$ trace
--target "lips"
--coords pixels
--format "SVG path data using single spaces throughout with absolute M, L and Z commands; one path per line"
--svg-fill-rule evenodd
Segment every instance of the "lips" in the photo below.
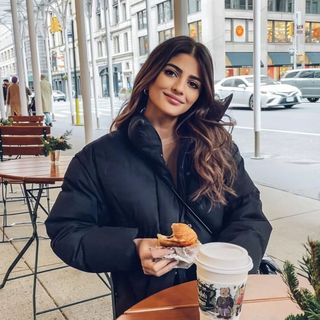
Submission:
M 166 93 L 163 94 L 166 96 L 166 97 L 169 103 L 173 104 L 174 105 L 184 104 L 184 102 L 180 100 L 180 99 L 173 95 Z

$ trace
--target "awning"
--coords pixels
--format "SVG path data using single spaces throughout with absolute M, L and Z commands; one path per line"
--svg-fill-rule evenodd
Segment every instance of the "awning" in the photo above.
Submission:
M 227 56 L 226 63 L 226 67 L 231 67 L 235 68 L 244 67 L 252 67 L 253 65 L 253 53 L 251 52 L 226 52 L 226 58 Z
M 225 63 L 227 68 L 234 68 L 249 67 L 253 67 L 253 53 L 251 52 L 226 52 L 226 59 Z M 261 62 L 260 66 L 264 68 L 264 65 L 262 61 Z
M 290 58 L 290 54 L 287 52 L 270 52 L 268 53 L 270 60 L 271 58 L 272 64 L 270 65 L 275 66 L 292 65 L 291 59 Z
M 312 65 L 320 65 L 320 52 L 306 52 L 307 58 L 309 59 L 309 63 L 307 64 Z

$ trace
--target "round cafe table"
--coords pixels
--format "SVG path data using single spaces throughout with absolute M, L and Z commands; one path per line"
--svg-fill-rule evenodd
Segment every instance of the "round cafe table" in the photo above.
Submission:
M 292 302 L 288 295 L 288 290 L 280 275 L 250 275 L 248 279 L 241 315 L 241 319 L 248 320 L 282 320 L 290 314 L 297 314 L 302 312 L 297 305 Z M 159 292 L 141 301 L 129 309 L 122 315 L 117 320 L 175 320 L 200 320 L 199 316 L 196 281 L 191 281 L 167 289 Z
M 38 157 L 31 156 L 33 157 L 25 157 L 21 159 L 17 159 L 0 162 L 0 174 L 1 182 L 8 180 L 22 183 L 29 213 L 30 221 L 32 228 L 32 234 L 25 245 L 11 264 L 3 278 L 2 282 L 0 284 L 0 290 L 4 287 L 7 281 L 16 279 L 14 278 L 8 278 L 17 264 L 30 247 L 34 240 L 36 245 L 35 250 L 35 265 L 33 275 L 33 319 L 36 319 L 37 314 L 36 307 L 36 282 L 38 270 L 39 238 L 37 230 L 37 213 L 39 206 L 48 214 L 47 210 L 42 206 L 40 202 L 43 191 L 48 189 L 59 188 L 53 184 L 63 181 L 66 170 L 72 157 L 68 156 L 61 156 L 59 162 L 51 162 L 50 157 L 36 156 Z M 54 268 L 45 271 L 55 270 L 59 268 Z M 37 188 L 33 186 L 37 184 Z

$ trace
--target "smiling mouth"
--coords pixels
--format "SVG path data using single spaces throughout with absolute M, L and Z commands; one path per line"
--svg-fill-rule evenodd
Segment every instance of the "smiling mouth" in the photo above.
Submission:
M 166 93 L 163 94 L 167 97 L 167 100 L 171 103 L 175 105 L 182 104 L 183 104 L 185 103 L 174 96 Z

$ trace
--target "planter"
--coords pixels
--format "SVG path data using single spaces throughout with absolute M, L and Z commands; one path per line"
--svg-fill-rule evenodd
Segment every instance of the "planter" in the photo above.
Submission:
M 53 150 L 55 151 L 50 151 L 50 154 L 49 152 L 51 162 L 57 163 L 58 161 L 59 163 L 60 155 L 60 150 Z

